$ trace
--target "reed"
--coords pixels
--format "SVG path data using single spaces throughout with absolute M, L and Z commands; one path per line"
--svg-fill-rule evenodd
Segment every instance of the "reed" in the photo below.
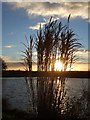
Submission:
M 44 51 L 44 46 L 43 33 L 41 29 L 41 25 L 40 24 L 40 29 L 37 34 L 36 43 L 37 57 L 37 71 L 43 71 L 43 65 L 44 67 L 43 63 Z
M 35 46 L 37 53 L 37 70 L 40 71 L 50 71 L 50 67 L 51 65 L 51 70 L 54 71 L 54 66 L 57 59 L 61 61 L 63 63 L 63 67 L 61 71 L 66 71 L 68 66 L 71 68 L 72 64 L 74 64 L 75 63 L 77 59 L 76 52 L 83 47 L 81 43 L 80 44 L 77 37 L 76 39 L 76 36 L 73 30 L 69 28 L 70 14 L 68 17 L 68 21 L 66 25 L 62 25 L 62 23 L 56 20 L 54 21 L 52 17 L 50 18 L 49 22 L 45 25 L 43 29 L 41 29 L 41 25 L 40 23 L 40 28 L 36 36 Z M 73 107 L 71 100 L 70 101 L 68 96 L 67 98 L 67 90 L 65 90 L 65 81 L 66 81 L 64 77 L 52 78 L 47 77 L 45 78 L 43 77 L 39 78 L 38 76 L 37 81 L 37 106 L 38 116 L 42 117 L 49 116 L 51 117 L 53 113 L 53 115 L 59 115 L 60 117 L 65 114 L 66 115 L 70 115 Z M 28 71 L 31 71 L 32 69 L 32 45 L 33 39 L 34 38 L 30 37 L 30 45 L 29 43 L 27 47 L 24 43 L 25 49 L 26 47 L 24 54 L 24 62 Z M 33 103 L 33 108 L 35 108 L 34 100 L 35 102 L 34 86 L 32 80 L 32 78 L 28 79 L 30 80 L 28 86 L 29 84 L 32 93 L 31 95 Z
M 47 23 L 42 31 L 40 27 L 40 33 L 42 33 L 38 35 L 41 35 L 37 38 L 39 38 L 40 45 L 39 43 L 38 46 L 39 49 L 42 48 L 42 50 L 39 56 L 42 55 L 41 57 L 42 57 L 44 71 L 49 71 L 50 69 L 50 64 L 53 64 L 51 70 L 54 70 L 54 65 L 58 55 L 58 60 L 59 58 L 61 62 L 62 61 L 64 68 L 63 66 L 62 71 L 66 71 L 67 70 L 67 66 L 69 66 L 71 67 L 77 59 L 77 57 L 75 53 L 81 48 L 82 48 L 82 44 L 78 42 L 78 40 L 75 35 L 74 31 L 69 28 L 69 22 L 70 16 L 69 14 L 68 20 L 68 24 L 64 26 L 63 26 L 60 21 L 58 24 L 58 21 L 53 21 L 51 17 L 50 20 L 48 24 Z M 69 108 L 71 103 L 69 103 L 69 99 L 67 96 L 67 92 L 65 89 L 65 79 L 64 77 L 54 78 L 43 78 L 43 77 L 38 79 L 38 108 L 39 116 L 45 116 L 47 115 L 51 117 L 53 113 L 54 115 L 58 114 L 60 116 L 67 114 L 67 111 L 72 112 L 68 110 L 70 109 Z M 37 53 L 39 51 L 38 49 Z M 42 47 L 43 45 L 43 49 Z M 43 50 L 43 54 L 42 52 Z M 41 36 L 43 37 L 40 37 Z M 40 42 L 41 41 L 43 42 Z M 42 79 L 44 80 L 41 80 Z M 69 117 L 69 114 L 68 115 Z
M 22 55 L 23 59 L 22 57 L 23 62 L 24 60 L 23 64 L 26 71 L 32 71 L 32 56 L 33 42 L 33 38 L 34 37 L 30 36 L 30 40 L 29 43 L 26 36 L 25 36 L 27 44 L 27 46 L 25 43 L 21 43 L 24 45 L 25 49 L 26 50 L 21 52 L 23 53 Z

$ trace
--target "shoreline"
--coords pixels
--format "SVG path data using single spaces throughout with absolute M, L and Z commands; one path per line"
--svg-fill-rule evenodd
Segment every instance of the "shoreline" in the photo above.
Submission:
M 90 71 L 62 71 L 64 72 L 58 71 L 47 71 L 49 72 L 43 71 L 30 71 L 32 72 L 27 71 L 23 71 L 17 70 L 19 71 L 10 70 L 8 71 L 2 71 L 2 77 L 61 77 L 76 78 L 90 78 Z

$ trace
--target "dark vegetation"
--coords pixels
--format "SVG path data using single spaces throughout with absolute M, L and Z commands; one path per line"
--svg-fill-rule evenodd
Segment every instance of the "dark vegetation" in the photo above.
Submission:
M 7 69 L 7 65 L 5 61 L 1 58 L 0 59 L 0 69 L 2 70 L 6 70 Z
M 10 109 L 10 105 L 7 104 L 7 100 L 3 99 L 2 102 L 2 107 L 3 105 L 2 110 L 2 120 L 29 120 L 37 118 L 35 117 L 37 116 L 33 113 L 28 113 L 24 111 L 16 109 L 12 109 L 14 110 Z

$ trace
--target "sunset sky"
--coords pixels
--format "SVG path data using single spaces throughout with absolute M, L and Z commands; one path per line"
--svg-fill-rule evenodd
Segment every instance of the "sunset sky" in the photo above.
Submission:
M 17 62 L 21 61 L 21 51 L 25 50 L 24 49 L 24 47 L 21 42 L 24 42 L 25 44 L 25 34 L 27 37 L 29 41 L 29 39 L 30 33 L 33 37 L 37 37 L 36 36 L 37 31 L 39 28 L 41 22 L 42 28 L 48 22 L 50 17 L 53 16 L 53 18 L 59 20 L 57 21 L 62 21 L 62 22 L 64 26 L 67 22 L 68 15 L 71 14 L 70 26 L 76 34 L 79 39 L 79 42 L 84 46 L 83 50 L 77 52 L 77 56 L 80 58 L 77 64 L 74 65 L 74 70 L 88 70 L 88 51 L 89 53 L 88 46 L 88 25 L 90 25 L 88 17 L 88 3 L 86 2 L 77 2 L 79 3 L 71 2 L 36 2 L 16 2 L 3 2 L 2 5 L 2 53 L 3 59 L 7 62 Z M 33 61 L 37 62 L 36 61 L 36 51 L 34 48 L 33 53 Z

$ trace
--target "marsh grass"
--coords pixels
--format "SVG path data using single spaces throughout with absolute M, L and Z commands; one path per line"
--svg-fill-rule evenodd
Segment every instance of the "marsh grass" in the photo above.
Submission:
M 70 14 L 68 18 L 68 23 L 66 25 L 62 25 L 62 23 L 56 20 L 52 20 L 52 16 L 49 21 L 46 25 L 45 25 L 43 29 L 41 29 L 41 25 L 40 24 L 40 28 L 37 34 L 36 42 L 37 58 L 38 63 L 37 61 L 37 63 L 38 69 L 36 70 L 41 71 L 50 71 L 50 64 L 51 66 L 51 70 L 54 70 L 54 66 L 55 62 L 57 59 L 61 61 L 63 64 L 63 66 L 62 71 L 66 71 L 68 66 L 71 70 L 72 64 L 73 64 L 77 61 L 78 57 L 76 56 L 76 52 L 83 47 L 76 35 L 72 29 L 71 30 L 69 26 L 70 18 Z
M 23 43 L 22 44 L 24 45 L 25 49 L 25 51 L 21 51 L 22 53 L 22 58 L 23 56 L 22 60 L 25 62 L 22 63 L 24 66 L 25 71 L 32 71 L 32 55 L 33 43 L 33 39 L 31 35 L 30 38 L 29 43 L 28 41 L 26 36 L 25 36 L 27 44 Z
M 50 71 L 50 64 L 52 72 L 54 69 L 54 65 L 57 58 L 63 63 L 63 67 L 61 71 L 66 71 L 68 66 L 69 66 L 70 69 L 73 63 L 74 64 L 77 60 L 76 52 L 81 48 L 82 48 L 82 44 L 78 42 L 78 40 L 73 30 L 69 28 L 69 25 L 70 15 L 69 15 L 67 24 L 63 26 L 62 23 L 56 20 L 54 21 L 51 16 L 49 22 L 43 27 L 45 28 L 41 29 L 41 24 L 38 33 L 37 31 L 36 39 L 30 37 L 30 41 L 27 47 L 24 43 L 24 45 L 26 49 L 25 50 L 23 53 L 24 61 L 25 66 L 27 71 L 32 71 L 32 43 L 34 39 L 35 43 L 35 47 L 37 52 L 37 70 L 40 71 Z M 57 117 L 61 118 L 66 117 L 71 117 L 80 118 L 79 113 L 80 112 L 81 112 L 82 107 L 81 100 L 83 100 L 83 96 L 80 98 L 72 97 L 74 98 L 69 98 L 69 96 L 67 96 L 67 90 L 65 90 L 65 78 L 63 77 L 56 78 L 42 77 L 38 78 L 37 76 L 37 98 L 35 95 L 34 87 L 33 83 L 34 84 L 31 77 L 27 78 L 26 79 L 28 97 L 30 97 L 32 98 L 32 102 L 33 110 L 37 111 L 37 114 L 39 118 L 49 118 Z M 35 105 L 35 103 L 37 105 L 37 109 Z M 85 112 L 86 110 L 87 109 L 82 110 Z

